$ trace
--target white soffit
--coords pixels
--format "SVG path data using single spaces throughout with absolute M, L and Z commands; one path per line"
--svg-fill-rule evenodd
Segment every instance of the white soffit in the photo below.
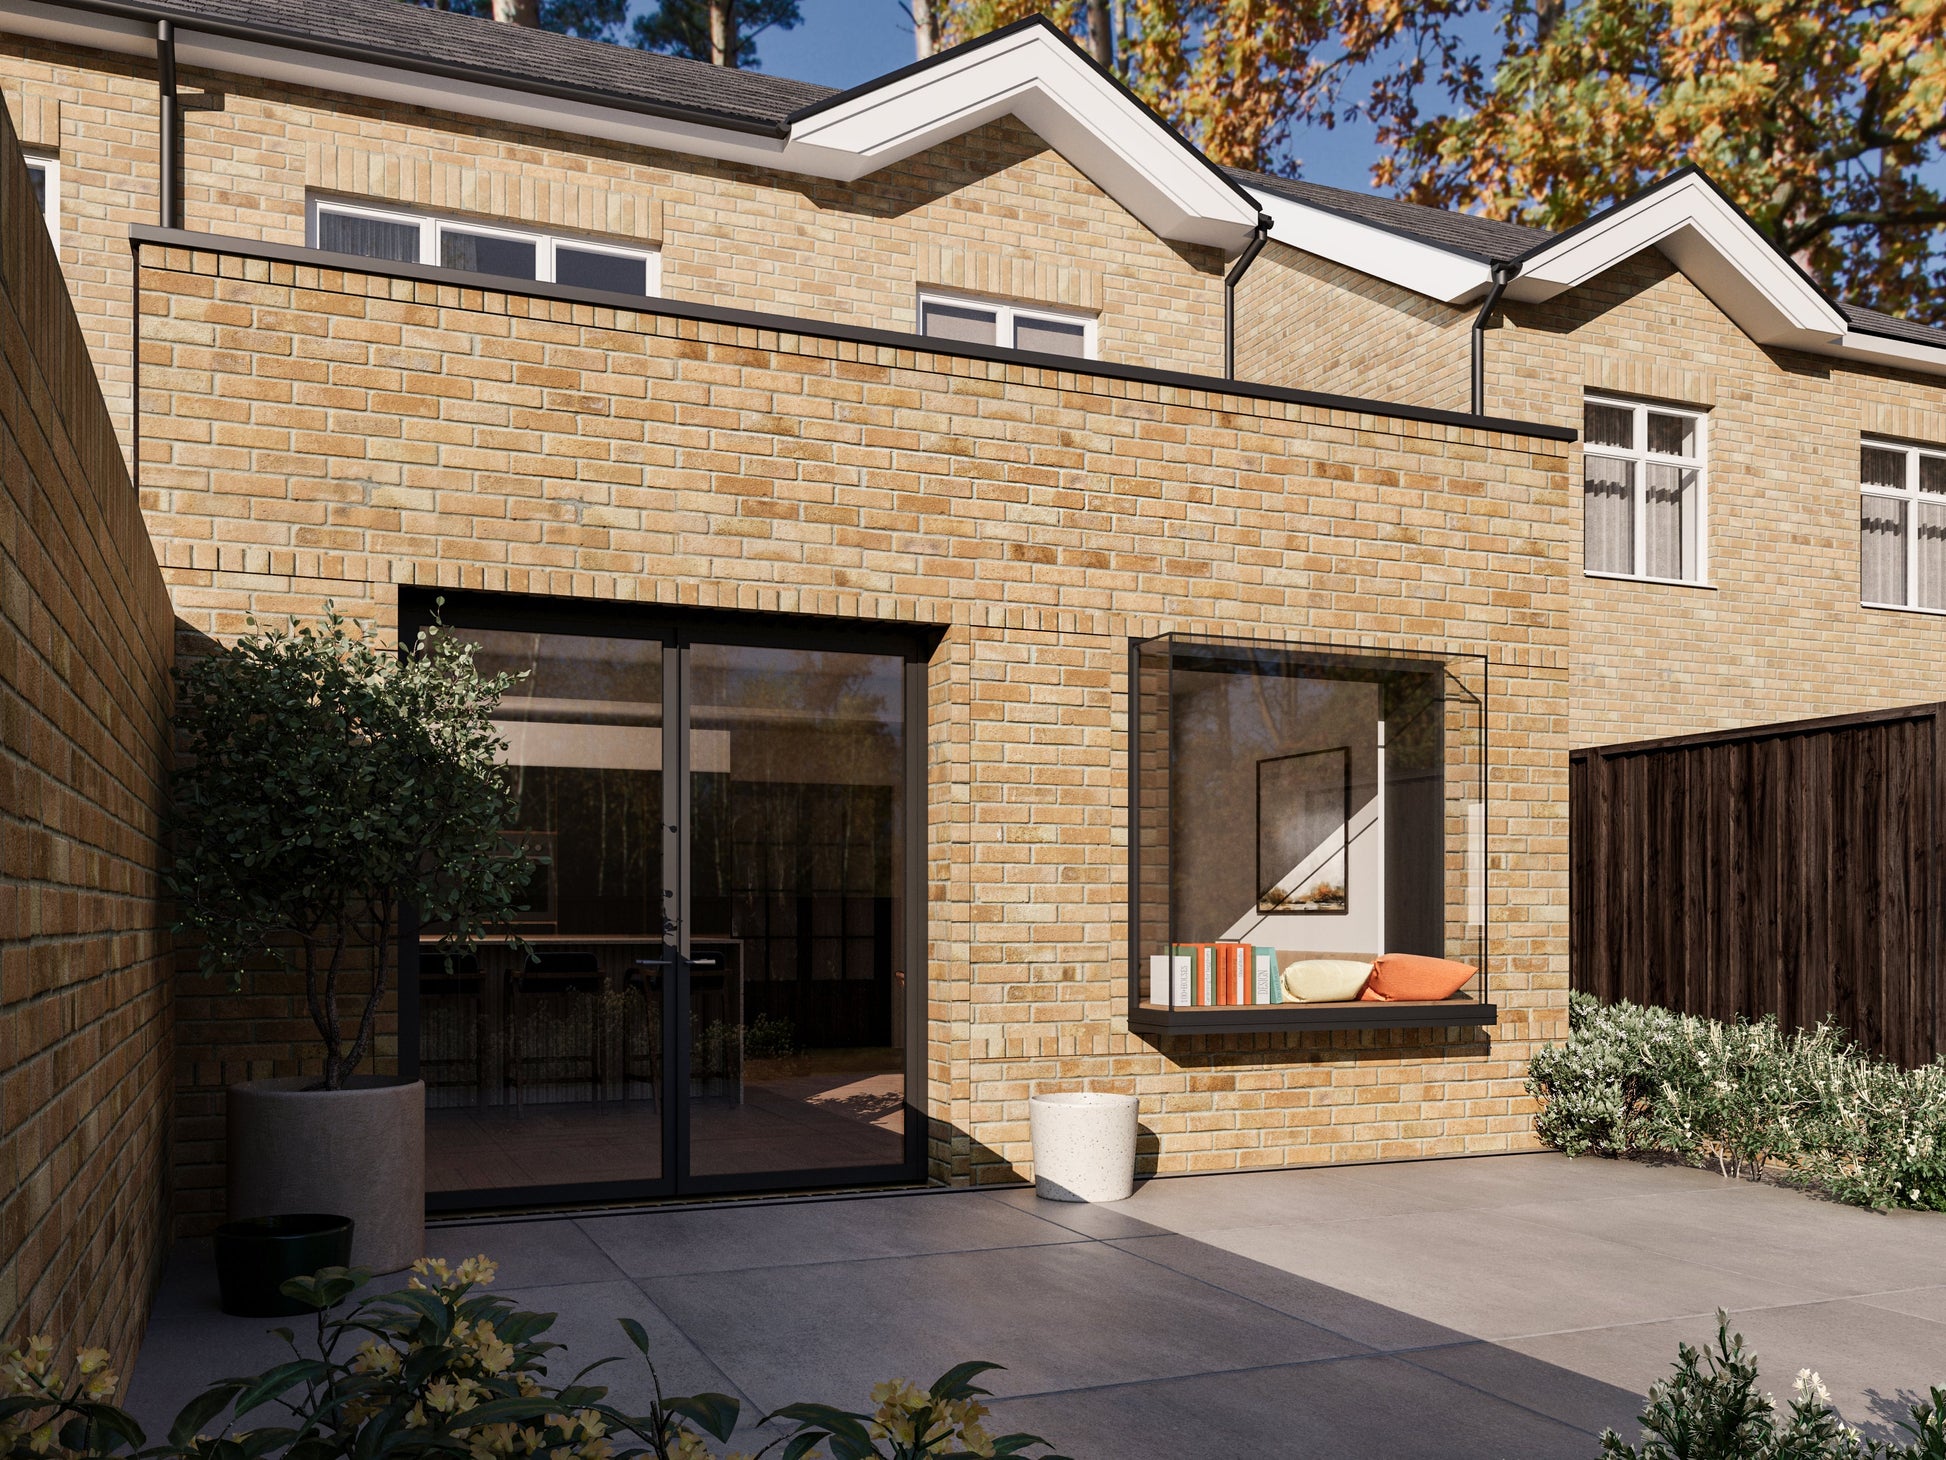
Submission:
M 1692 172 L 1618 207 L 1526 256 L 1508 292 L 1515 300 L 1543 300 L 1582 284 L 1649 247 L 1656 247 L 1748 334 L 1761 344 L 1805 348 L 1827 347 L 1847 332 L 1847 320 L 1702 177 Z
M 1291 247 L 1389 281 L 1445 303 L 1456 304 L 1483 292 L 1491 282 L 1487 263 L 1329 211 L 1266 192 L 1251 190 L 1261 210 L 1274 221 L 1270 237 Z
M 851 182 L 1009 113 L 1017 117 L 1160 237 L 1237 251 L 1249 240 L 1257 219 L 1248 201 L 1207 164 L 1050 30 L 1033 25 L 998 40 L 967 47 L 877 87 L 850 95 L 794 124 L 788 138 L 772 137 L 477 81 L 439 76 L 400 65 L 343 58 L 276 41 L 258 41 L 198 30 L 186 20 L 175 28 L 178 63 L 698 156 L 746 163 L 808 176 Z M 154 27 L 142 21 L 28 0 L 0 0 L 0 30 L 125 54 L 154 55 Z

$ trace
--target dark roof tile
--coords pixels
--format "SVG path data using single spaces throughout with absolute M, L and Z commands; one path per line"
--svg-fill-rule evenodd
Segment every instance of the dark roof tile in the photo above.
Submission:
M 1246 186 L 1421 240 L 1434 246 L 1490 261 L 1512 260 L 1550 239 L 1549 231 L 1359 192 L 1232 168 L 1226 170 Z

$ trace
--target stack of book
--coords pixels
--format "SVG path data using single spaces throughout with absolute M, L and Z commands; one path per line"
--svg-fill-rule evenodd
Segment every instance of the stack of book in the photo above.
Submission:
M 1167 1007 L 1273 1006 L 1285 1001 L 1276 949 L 1235 942 L 1172 944 L 1169 954 L 1151 956 L 1149 1003 Z

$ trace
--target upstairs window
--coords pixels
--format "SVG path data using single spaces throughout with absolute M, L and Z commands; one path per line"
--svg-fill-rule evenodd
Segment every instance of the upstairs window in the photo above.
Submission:
M 1867 606 L 1946 611 L 1946 451 L 1867 439 L 1861 448 L 1860 601 Z
M 57 159 L 29 155 L 25 159 L 28 175 L 39 208 L 50 236 L 59 244 L 59 179 L 60 165 Z
M 1610 398 L 1588 397 L 1584 409 L 1584 570 L 1591 575 L 1690 583 L 1705 582 L 1705 418 L 1699 413 Z
M 312 245 L 320 250 L 394 262 L 419 263 L 500 278 L 546 282 L 645 297 L 659 293 L 659 255 L 654 251 L 506 227 L 372 208 L 346 203 L 318 201 L 313 204 Z
M 1079 358 L 1095 358 L 1095 322 L 1092 317 L 1003 302 L 964 299 L 926 293 L 919 300 L 920 332 L 925 336 Z

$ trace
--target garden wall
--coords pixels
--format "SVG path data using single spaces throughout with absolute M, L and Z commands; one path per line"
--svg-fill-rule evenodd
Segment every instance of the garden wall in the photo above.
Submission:
M 105 1345 L 123 1369 L 132 1360 L 163 1258 L 170 1090 L 170 956 L 158 894 L 159 826 L 168 750 L 173 614 L 96 376 L 31 189 L 11 121 L 0 109 L 0 1341 L 47 1331 L 65 1347 Z
M 1722 1019 L 1775 1014 L 1787 1030 L 1833 1017 L 1870 1050 L 1907 1065 L 1923 1064 L 1946 1047 L 1946 1007 L 1942 1007 L 1942 848 L 1946 705 L 1928 704 L 1901 710 L 1789 723 L 1574 752 L 1571 771 L 1572 967 L 1575 988 L 1597 995 Z

